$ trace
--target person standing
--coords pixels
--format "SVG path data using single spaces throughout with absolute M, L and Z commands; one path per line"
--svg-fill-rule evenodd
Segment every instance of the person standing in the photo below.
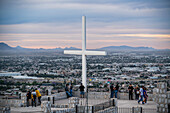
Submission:
M 26 95 L 27 99 L 27 107 L 30 107 L 28 106 L 32 104 L 30 102 L 31 98 L 31 92 L 29 90 Z
M 143 85 L 140 89 L 140 98 L 138 102 L 138 104 L 139 104 L 141 100 L 143 105 L 144 104 L 143 99 L 143 91 L 144 87 Z
M 114 89 L 113 84 L 111 84 L 110 89 L 111 95 L 110 93 L 110 98 L 113 98 L 114 94 Z
M 139 98 L 139 87 L 137 85 L 134 90 L 135 94 L 135 99 L 138 100 Z
M 69 92 L 69 84 L 66 84 L 65 90 L 66 92 L 67 98 L 71 97 L 71 94 Z
M 130 84 L 128 88 L 129 92 L 129 100 L 133 100 L 133 89 L 134 89 L 132 85 Z
M 72 93 L 73 86 L 71 82 L 70 88 L 70 92 L 71 98 L 73 96 Z
M 31 93 L 32 101 L 32 108 L 33 106 L 34 104 L 36 108 L 36 94 L 35 90 Z
M 146 87 L 144 87 L 143 92 L 143 96 L 144 98 L 143 103 L 147 103 L 147 98 L 148 96 L 146 91 Z
M 80 98 L 84 98 L 84 90 L 85 88 L 81 82 L 81 86 L 79 87 L 80 91 Z
M 38 89 L 36 89 L 35 93 L 36 91 L 36 95 L 38 99 L 40 106 L 41 104 L 41 95 Z
M 115 88 L 115 98 L 117 98 L 118 94 L 117 96 L 119 89 L 119 85 L 117 84 Z

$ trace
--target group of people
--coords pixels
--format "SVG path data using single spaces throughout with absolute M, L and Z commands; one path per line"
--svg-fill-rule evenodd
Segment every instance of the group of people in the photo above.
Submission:
M 148 103 L 147 102 L 147 100 L 148 96 L 146 91 L 146 87 L 142 86 L 140 89 L 137 85 L 135 88 L 131 85 L 133 84 L 130 84 L 128 88 L 129 94 L 129 100 L 133 100 L 133 93 L 135 93 L 135 99 L 138 100 L 138 103 L 142 102 L 142 104 Z M 110 93 L 110 98 L 114 98 L 112 97 L 118 98 L 119 85 L 118 84 L 114 87 L 112 83 L 110 86 L 110 91 L 111 95 Z
M 74 96 L 72 94 L 73 89 L 73 85 L 71 83 L 70 87 L 69 84 L 66 84 L 65 90 L 66 92 L 67 98 Z M 80 92 L 80 98 L 84 98 L 84 94 L 85 94 L 84 90 L 85 88 L 81 82 L 80 88 L 79 86 Z
M 110 91 L 111 93 L 110 98 L 113 98 L 115 96 L 116 99 L 118 97 L 119 85 L 118 84 L 114 87 L 112 83 L 110 86 Z
M 140 93 L 140 100 L 139 98 L 138 103 L 142 102 L 142 104 L 147 103 L 147 100 L 148 96 L 146 90 L 147 89 L 143 86 L 142 86 L 139 91 Z
M 131 83 L 128 88 L 129 92 L 129 100 L 133 100 L 133 92 L 135 93 L 135 99 L 138 100 L 138 103 L 142 102 L 142 104 L 147 103 L 147 100 L 148 96 L 146 91 L 146 87 L 142 86 L 140 89 L 137 85 L 134 89 Z M 133 91 L 133 90 L 134 90 L 135 91 Z
M 28 91 L 26 95 L 27 101 L 27 106 L 28 108 L 31 104 L 32 101 L 32 107 L 35 106 L 35 108 L 37 104 L 36 101 L 37 97 L 38 99 L 39 104 L 38 102 L 39 106 L 41 103 L 41 95 L 38 89 L 35 89 L 31 91 Z
M 133 100 L 133 91 L 135 94 L 135 99 L 138 100 L 138 103 L 142 102 L 142 104 L 147 103 L 147 100 L 148 96 L 146 90 L 146 89 L 143 85 L 140 89 L 137 85 L 134 89 L 131 83 L 128 88 L 129 94 L 129 100 Z M 26 95 L 27 99 L 27 106 L 28 108 L 31 104 L 32 101 L 32 107 L 35 106 L 36 108 L 37 103 L 36 105 L 36 100 L 37 98 L 39 103 L 37 104 L 41 104 L 41 95 L 38 89 L 35 89 L 31 91 L 28 91 Z M 110 98 L 114 98 L 113 97 L 117 98 L 118 96 L 119 86 L 118 84 L 114 87 L 112 83 L 110 86 L 110 91 L 111 93 Z M 67 98 L 72 97 L 73 86 L 72 84 L 68 85 L 70 84 L 66 84 L 65 90 L 66 92 Z M 80 97 L 83 98 L 84 98 L 84 93 L 85 95 L 84 90 L 85 88 L 81 82 L 80 88 L 79 86 L 80 92 Z

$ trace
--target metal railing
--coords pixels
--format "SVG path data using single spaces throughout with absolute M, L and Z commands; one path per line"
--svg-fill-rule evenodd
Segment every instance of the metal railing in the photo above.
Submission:
M 94 112 L 101 110 L 103 110 L 107 108 L 115 106 L 114 99 L 113 100 L 109 100 L 106 102 L 99 104 L 94 105 L 93 108 Z
M 157 109 L 149 108 L 143 108 L 142 111 L 142 113 L 157 113 Z
M 82 105 L 81 104 L 76 106 L 75 108 L 76 110 L 75 109 L 76 113 L 86 113 L 87 112 L 94 113 L 98 111 L 106 109 L 111 107 L 115 107 L 115 104 L 114 99 L 110 99 L 108 100 L 103 102 L 103 101 L 95 103 L 97 104 L 92 103 L 95 105 L 88 105 L 88 108 L 86 104 Z
M 133 113 L 132 108 L 130 108 L 118 107 L 118 113 L 132 113 L 132 111 Z
M 120 107 L 118 107 L 118 113 L 133 113 L 135 112 L 134 108 L 135 109 L 134 107 L 130 108 Z M 149 108 L 144 108 L 140 107 L 139 113 L 157 113 L 157 109 Z

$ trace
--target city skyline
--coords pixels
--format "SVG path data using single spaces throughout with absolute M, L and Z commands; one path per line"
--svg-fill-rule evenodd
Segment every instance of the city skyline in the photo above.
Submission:
M 12 1 L 6 0 L 1 0 L 0 15 L 0 41 L 8 44 L 13 47 L 18 46 L 18 45 L 27 48 L 51 48 L 62 47 L 60 48 L 69 47 L 74 47 L 81 48 L 81 16 L 86 14 L 87 20 L 87 49 L 94 49 L 109 46 L 119 46 L 124 45 L 136 47 L 142 46 L 147 47 L 152 47 L 158 49 L 170 49 L 170 25 L 168 12 L 170 9 L 169 5 L 170 3 L 168 0 L 163 1 L 157 0 L 153 0 L 149 1 L 145 0 L 141 1 L 124 1 L 126 0 L 118 1 L 112 1 L 108 0 L 104 1 L 88 1 L 81 2 L 76 0 L 62 1 L 56 1 L 52 0 L 46 1 L 38 1 L 29 0 L 31 1 L 21 0 L 23 1 L 17 0 Z

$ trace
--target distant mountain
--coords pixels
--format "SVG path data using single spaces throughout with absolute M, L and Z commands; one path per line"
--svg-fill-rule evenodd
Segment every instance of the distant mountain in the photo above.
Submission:
M 81 49 L 73 47 L 68 47 L 70 48 L 67 47 L 63 49 L 66 50 L 81 50 Z
M 4 43 L 0 43 L 0 50 L 7 50 L 22 51 L 52 51 L 56 50 L 54 51 L 58 50 L 56 51 L 72 50 L 81 50 L 81 49 L 73 47 L 69 47 L 69 48 L 67 47 L 63 49 L 59 47 L 60 48 L 49 49 L 39 48 L 41 49 L 36 49 L 24 48 L 20 46 L 15 47 L 11 47 Z M 98 50 L 113 51 L 151 51 L 158 50 L 151 47 L 134 47 L 128 46 L 122 45 L 124 46 L 112 46 L 104 47 L 97 49 L 92 49 L 94 50 Z M 170 50 L 168 49 L 163 49 L 166 50 Z
M 116 51 L 123 50 L 157 50 L 151 47 L 135 47 L 127 46 L 123 45 L 125 46 L 111 46 L 100 48 L 98 49 L 107 51 L 118 50 Z
M 27 49 L 29 48 L 24 48 L 20 46 L 16 46 L 18 47 L 14 47 L 14 49 L 22 50 Z
M 55 50 L 59 51 L 68 50 L 81 50 L 79 48 L 71 47 L 67 48 L 69 47 L 67 47 L 63 49 L 59 47 L 59 48 L 50 49 L 46 49 L 42 48 L 36 49 L 24 48 L 20 46 L 12 47 L 11 47 L 4 43 L 0 43 L 0 50 L 16 50 L 17 52 L 17 50 L 21 51 L 26 50 L 31 50 L 29 51 L 34 50 L 44 50 L 42 51 L 51 50 Z
M 0 43 L 0 50 L 12 50 L 13 48 L 4 43 Z

